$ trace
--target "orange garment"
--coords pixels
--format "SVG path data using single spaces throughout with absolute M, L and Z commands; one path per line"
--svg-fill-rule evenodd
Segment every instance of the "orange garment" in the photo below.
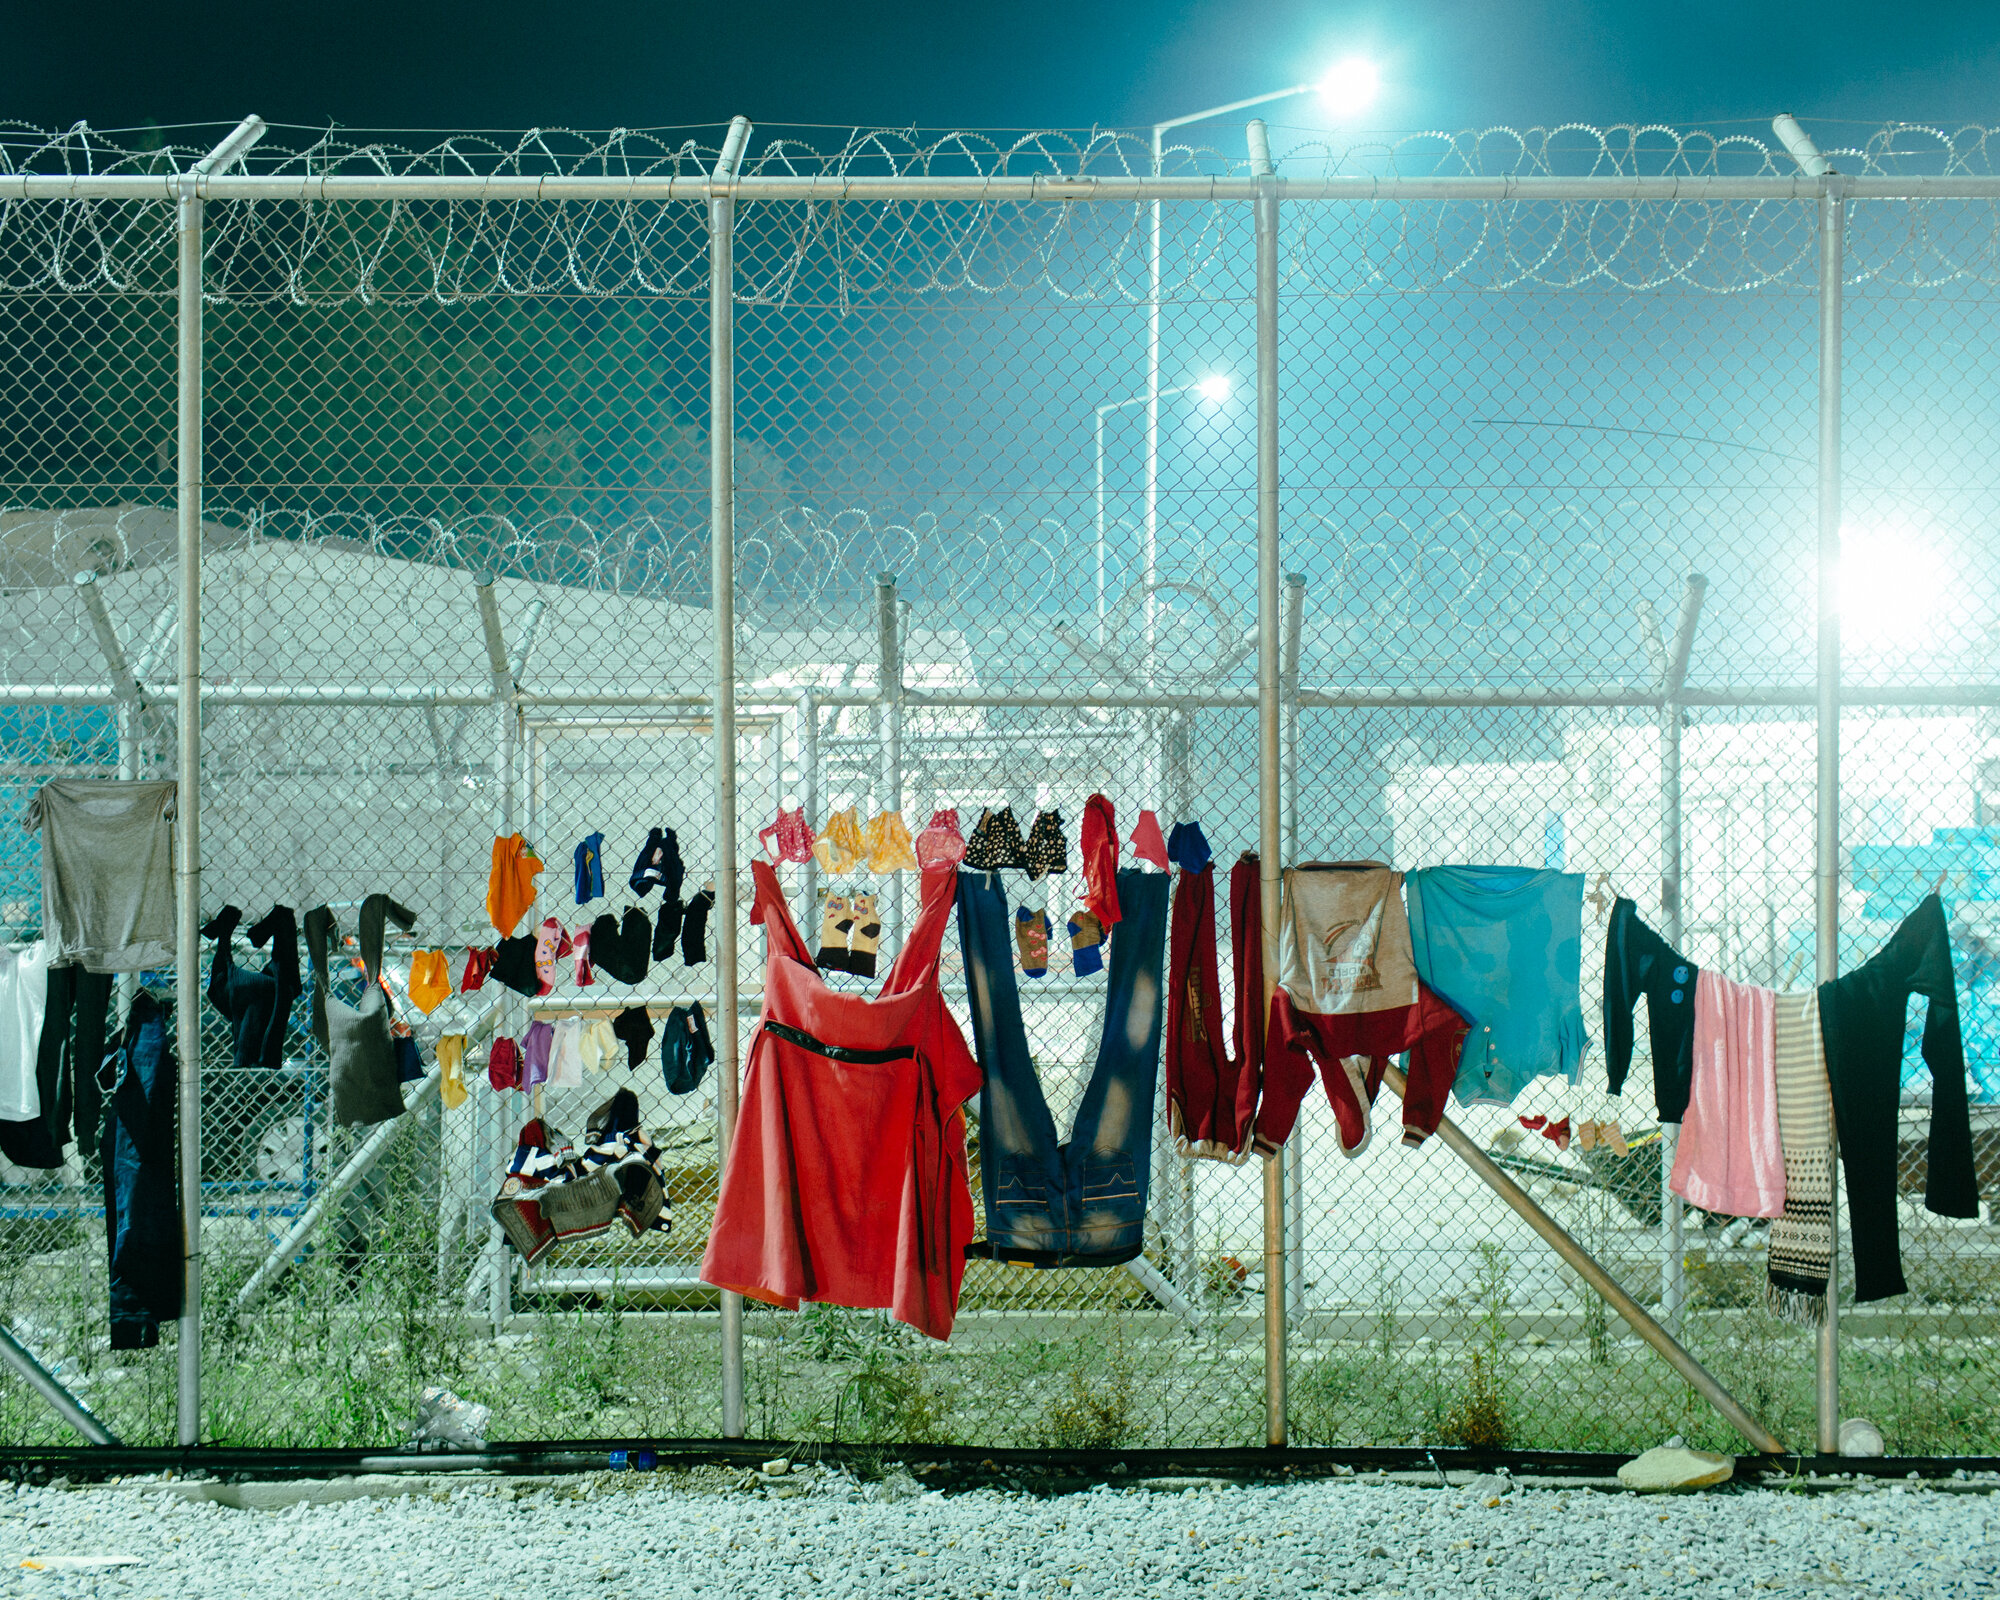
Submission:
M 452 994 L 453 985 L 449 973 L 446 954 L 443 950 L 415 950 L 412 956 L 408 990 L 411 1001 L 427 1016 Z
M 880 875 L 901 871 L 917 871 L 918 864 L 909 830 L 900 812 L 883 810 L 865 825 L 862 834 L 869 872 Z
M 533 878 L 545 869 L 521 834 L 516 833 L 494 839 L 486 904 L 492 924 L 503 937 L 511 936 L 534 902 L 536 891 Z

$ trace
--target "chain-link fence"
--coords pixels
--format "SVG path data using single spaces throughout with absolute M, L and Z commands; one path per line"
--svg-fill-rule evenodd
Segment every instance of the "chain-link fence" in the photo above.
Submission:
M 1004 1446 L 1453 1444 L 1585 1448 L 1748 1443 L 1549 1243 L 1559 1228 L 1786 1445 L 1815 1442 L 1815 1339 L 1764 1310 L 1764 1224 L 1686 1209 L 1666 1192 L 1645 1035 L 1625 1094 L 1607 1093 L 1597 1017 L 1606 909 L 1623 892 L 1700 965 L 1780 990 L 1812 981 L 1828 928 L 1851 966 L 1945 876 L 1984 1194 L 2000 1176 L 1995 671 L 1990 307 L 2000 269 L 1983 132 L 1898 128 L 1836 156 L 1831 185 L 1755 139 L 1576 129 L 1293 149 L 1269 180 L 1233 157 L 1115 137 L 859 134 L 832 152 L 769 138 L 728 174 L 716 135 L 276 149 L 182 189 L 200 149 L 125 149 L 89 132 L 0 138 L 0 726 L 10 816 L 48 776 L 174 777 L 184 693 L 176 507 L 200 506 L 200 921 L 242 907 L 230 960 L 262 967 L 246 932 L 274 905 L 334 910 L 342 995 L 362 900 L 385 893 L 416 914 L 383 969 L 424 1071 L 395 1122 L 342 1129 L 302 997 L 275 1068 L 201 1001 L 199 1415 L 190 1426 L 172 1324 L 154 1350 L 109 1349 L 101 1163 L 85 1130 L 59 1172 L 0 1166 L 0 1293 L 14 1337 L 127 1443 L 386 1444 L 402 1438 L 428 1384 L 492 1407 L 495 1438 L 751 1436 Z M 1049 975 L 1021 980 L 1026 1036 L 1059 1130 L 1084 1094 L 1103 1025 L 1105 978 L 1072 973 L 1064 926 L 1083 889 L 1075 829 L 1092 792 L 1203 826 L 1217 857 L 1547 866 L 1586 876 L 1583 1076 L 1453 1114 L 1542 1227 L 1454 1147 L 1383 1136 L 1349 1159 L 1316 1088 L 1277 1169 L 1182 1156 L 1153 1108 L 1145 1255 L 1117 1269 L 970 1263 L 954 1338 L 937 1345 L 870 1311 L 734 1309 L 700 1279 L 740 1050 L 760 1007 L 764 934 L 747 922 L 749 862 L 777 814 L 1062 814 L 1069 869 L 1007 894 L 1052 921 Z M 1895 1452 L 1995 1452 L 1997 1234 L 1922 1209 L 1928 1098 L 1916 1013 L 1905 1062 L 1900 1214 L 1911 1293 L 1840 1315 L 1842 1411 L 1876 1420 Z M 672 1228 L 568 1242 L 525 1264 L 489 1210 L 531 1115 L 572 1139 L 618 1087 L 633 1087 L 663 1177 Z M 486 947 L 489 846 L 519 830 L 547 864 L 525 926 L 573 935 L 636 905 L 651 932 L 636 982 L 549 944 L 546 995 L 459 989 L 468 954 Z M 664 1030 L 702 1007 L 721 1059 L 691 1090 L 622 1060 L 531 1097 L 486 1081 L 492 1042 L 643 1009 Z M 1844 491 L 1837 919 L 1818 916 L 1817 561 L 1829 483 Z M 877 892 L 888 952 L 916 914 L 915 878 L 779 868 L 809 943 L 830 898 Z M 676 833 L 688 905 L 721 890 L 705 942 L 626 881 L 653 828 Z M 39 933 L 38 840 L 17 831 L 0 858 L 6 938 Z M 36 1393 L 0 1376 L 0 1442 L 68 1439 Z M 193 305 L 203 316 L 196 414 L 175 354 Z M 601 833 L 603 893 L 573 888 L 571 848 Z M 717 696 L 717 595 L 730 601 L 733 697 Z M 1619 1148 L 1544 1138 L 1562 1121 L 1619 1124 Z M 1846 299 L 1830 390 L 1820 360 L 1830 282 Z M 467 1036 L 462 1100 L 435 1064 L 446 1035 Z M 1277 711 L 1276 781 L 1260 777 L 1260 712 Z M 963 1020 L 966 976 L 949 933 L 942 983 Z M 414 956 L 442 951 L 451 993 L 427 995 Z M 1219 950 L 1225 1011 L 1237 1009 L 1225 915 Z M 186 237 L 199 243 L 196 297 L 175 267 Z M 1829 215 L 1846 258 L 1824 271 Z

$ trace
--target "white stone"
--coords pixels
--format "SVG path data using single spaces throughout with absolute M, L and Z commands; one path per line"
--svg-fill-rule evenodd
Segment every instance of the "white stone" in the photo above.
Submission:
M 1649 1450 L 1620 1467 L 1616 1476 L 1626 1488 L 1645 1493 L 1695 1490 L 1726 1482 L 1733 1476 L 1733 1458 L 1711 1452 L 1661 1446 Z
M 1838 1435 L 1839 1452 L 1842 1456 L 1859 1457 L 1878 1457 L 1885 1454 L 1885 1441 L 1879 1429 L 1871 1422 L 1862 1418 L 1848 1418 L 1841 1423 Z

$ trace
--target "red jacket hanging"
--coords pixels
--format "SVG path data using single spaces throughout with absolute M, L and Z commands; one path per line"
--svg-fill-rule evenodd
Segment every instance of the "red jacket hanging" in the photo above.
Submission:
M 1230 871 L 1231 937 L 1236 1008 L 1232 1031 L 1234 1051 L 1225 1043 L 1219 987 L 1213 866 L 1182 871 L 1174 893 L 1171 926 L 1168 999 L 1164 1057 L 1169 1126 L 1183 1154 L 1235 1161 L 1247 1157 L 1263 1081 L 1262 998 L 1263 982 L 1261 896 L 1257 858 L 1246 853 Z
M 949 1337 L 975 1220 L 968 1183 L 962 1107 L 981 1087 L 981 1074 L 938 987 L 938 954 L 955 899 L 956 871 L 947 865 L 922 872 L 922 907 L 877 998 L 839 994 L 825 987 L 791 916 L 773 868 L 756 860 L 753 922 L 767 929 L 765 1005 L 746 1063 L 741 1109 L 701 1270 L 702 1281 L 791 1310 L 804 1300 L 887 1310 L 937 1340 Z

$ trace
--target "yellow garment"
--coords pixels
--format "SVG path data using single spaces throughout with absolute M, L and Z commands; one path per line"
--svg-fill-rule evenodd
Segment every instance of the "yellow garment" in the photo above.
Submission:
M 429 1016 L 453 991 L 445 952 L 441 950 L 418 950 L 413 952 L 408 987 L 409 997 L 422 1013 Z
M 869 870 L 877 875 L 903 871 L 915 871 L 918 867 L 911 835 L 899 811 L 883 811 L 870 820 L 863 832 Z
M 534 877 L 543 871 L 543 865 L 519 833 L 494 839 L 486 905 L 492 924 L 503 937 L 511 936 L 535 899 Z
M 621 1047 L 608 1018 L 599 1017 L 586 1022 L 579 1041 L 579 1050 L 584 1067 L 594 1071 L 606 1070 L 613 1066 L 621 1053 Z
M 813 855 L 822 871 L 834 876 L 846 875 L 854 870 L 865 849 L 856 808 L 849 807 L 828 817 L 813 847 Z
M 467 1041 L 464 1034 L 448 1034 L 439 1038 L 436 1047 L 436 1058 L 440 1073 L 440 1097 L 445 1108 L 455 1108 L 466 1102 L 467 1094 L 462 1071 L 464 1053 Z

